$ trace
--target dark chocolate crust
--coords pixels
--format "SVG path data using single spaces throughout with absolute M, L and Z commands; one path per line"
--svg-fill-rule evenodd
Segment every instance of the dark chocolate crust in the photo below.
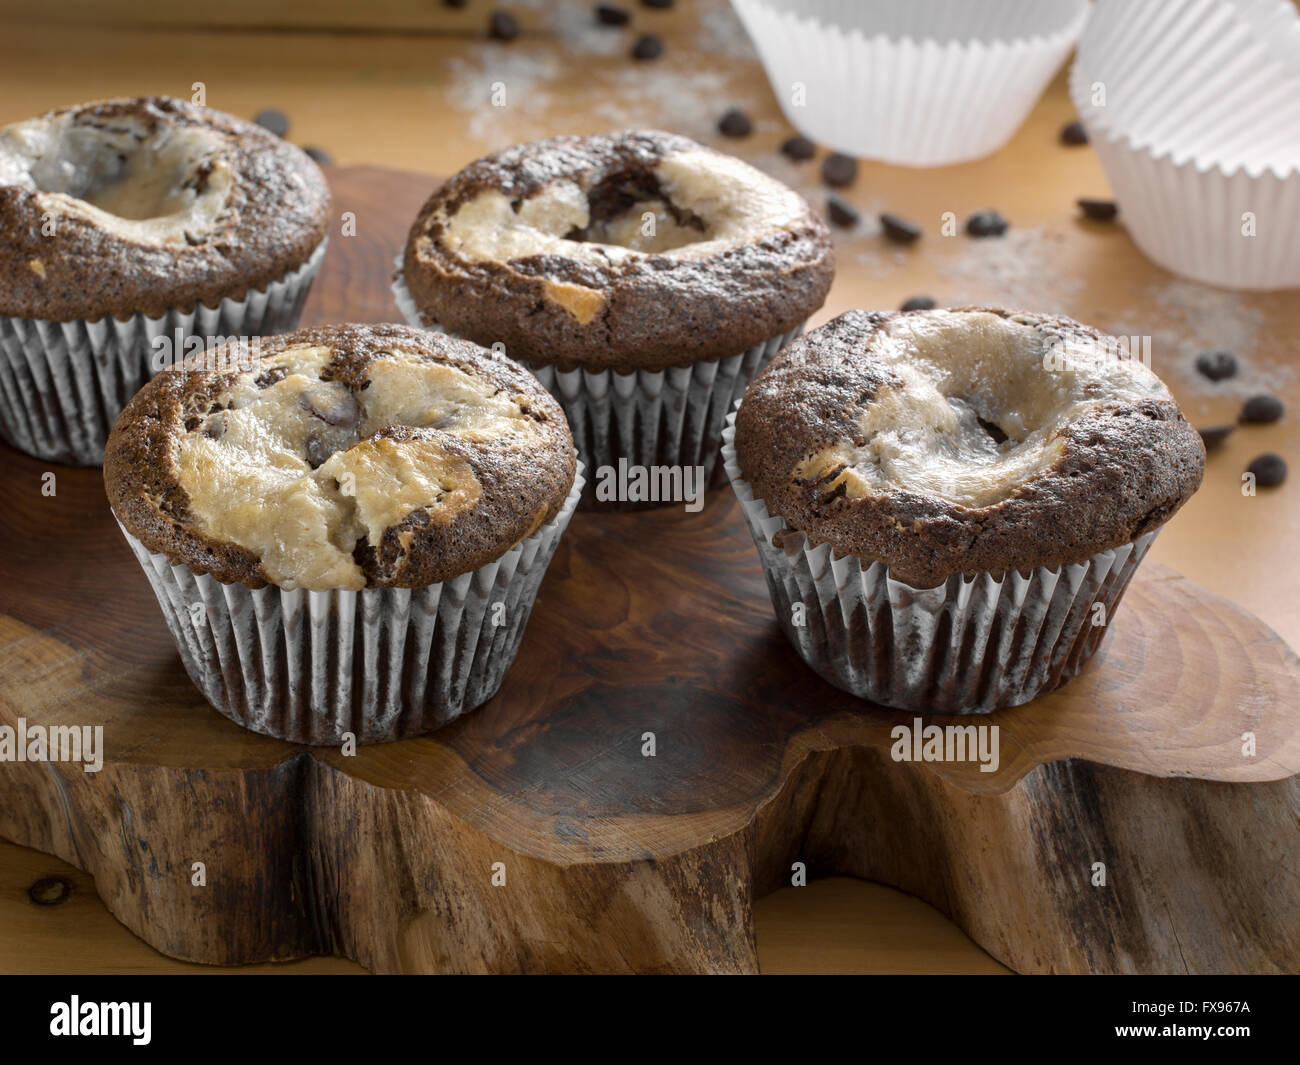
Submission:
M 564 136 L 508 148 L 470 164 L 433 193 L 414 223 L 405 247 L 403 278 L 426 322 L 486 345 L 503 342 L 510 356 L 535 365 L 627 372 L 678 367 L 734 355 L 800 325 L 823 304 L 834 273 L 833 245 L 826 224 L 808 208 L 797 226 L 711 257 L 682 260 L 653 254 L 632 256 L 618 265 L 557 256 L 535 256 L 502 262 L 469 260 L 448 249 L 442 241 L 444 218 L 484 189 L 493 188 L 520 202 L 559 177 L 576 180 L 588 193 L 594 214 L 634 198 L 626 191 L 658 186 L 653 169 L 670 153 L 708 150 L 684 137 L 657 131 L 629 131 L 588 137 Z M 547 280 L 576 284 L 603 292 L 604 307 L 585 325 L 544 295 Z
M 430 361 L 451 365 L 526 399 L 525 412 L 542 436 L 539 443 L 525 451 L 501 441 L 469 442 L 433 428 L 391 427 L 380 432 L 393 439 L 430 438 L 469 464 L 483 488 L 476 502 L 446 522 L 430 522 L 427 511 L 417 510 L 385 532 L 377 550 L 363 542 L 354 556 L 365 574 L 367 587 L 423 587 L 476 569 L 496 559 L 559 512 L 577 474 L 573 441 L 562 410 L 536 379 L 507 358 L 466 341 L 401 325 L 349 325 L 309 328 L 267 339 L 256 351 L 261 364 L 272 367 L 279 352 L 303 344 L 332 347 L 333 356 L 320 378 L 343 383 L 356 393 L 366 386 L 370 365 L 396 346 Z M 173 459 L 175 439 L 195 425 L 229 384 L 235 373 L 211 368 L 212 352 L 159 373 L 140 390 L 118 419 L 107 445 L 104 476 L 108 500 L 123 526 L 152 551 L 220 581 L 259 588 L 271 583 L 258 556 L 240 545 L 208 537 L 194 526 L 187 495 L 176 475 Z
M 872 359 L 871 346 L 883 325 L 897 313 L 850 311 L 790 345 L 753 381 L 737 416 L 735 442 L 741 474 L 770 511 L 815 544 L 829 543 L 838 554 L 887 564 L 893 577 L 916 587 L 933 587 L 956 573 L 1002 572 L 1082 562 L 1099 552 L 1130 542 L 1165 523 L 1200 486 L 1205 456 L 1203 443 L 1171 398 L 1107 404 L 1087 412 L 1065 427 L 1062 457 L 995 504 L 973 509 L 936 496 L 896 488 L 854 499 L 820 481 L 800 480 L 793 471 L 810 455 L 845 439 L 862 444 L 858 415 L 882 386 L 899 384 L 890 370 Z M 1047 327 L 1099 337 L 1097 332 L 1068 319 L 1017 313 L 1013 316 Z M 1012 312 L 988 308 L 963 308 L 1011 317 Z
M 230 198 L 215 227 L 196 243 L 181 247 L 151 245 L 130 240 L 74 215 L 65 216 L 53 234 L 44 236 L 40 190 L 32 184 L 0 185 L 0 314 L 12 317 L 61 321 L 96 320 L 109 315 L 123 319 L 140 312 L 155 318 L 170 309 L 189 311 L 200 303 L 215 308 L 223 298 L 241 299 L 252 290 L 262 289 L 302 265 L 327 235 L 330 196 L 321 170 L 304 152 L 258 126 L 224 113 L 166 97 L 106 101 L 57 111 L 43 117 L 74 113 L 81 119 L 108 126 L 123 116 L 135 117 L 151 130 L 163 124 L 206 126 L 225 135 L 224 158 L 235 176 Z M 30 268 L 33 260 L 42 263 L 43 275 Z

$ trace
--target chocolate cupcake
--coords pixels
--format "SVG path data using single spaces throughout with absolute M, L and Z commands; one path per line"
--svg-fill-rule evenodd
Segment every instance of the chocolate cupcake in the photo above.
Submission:
M 303 301 L 324 253 L 330 197 L 320 170 L 306 154 L 256 125 L 183 101 L 162 97 L 107 101 L 60 110 L 0 129 L 0 436 L 14 447 L 49 461 L 94 465 L 102 461 L 106 437 L 119 411 L 152 373 L 216 339 L 280 332 L 295 327 Z
M 1027 701 L 1073 677 L 1097 651 L 1130 578 L 1158 531 L 1200 485 L 1204 447 L 1157 376 L 1110 339 L 1069 319 L 967 307 L 906 314 L 851 311 L 792 345 L 750 386 L 725 436 L 724 459 L 760 552 L 779 622 L 804 660 L 833 685 L 885 705 L 922 712 L 977 713 Z
M 394 287 L 406 319 L 499 347 L 533 371 L 565 408 L 581 456 L 594 475 L 623 461 L 636 466 L 701 467 L 713 481 L 724 416 L 753 376 L 823 303 L 833 275 L 833 250 L 827 227 L 795 192 L 749 165 L 684 138 L 656 131 L 633 131 L 587 137 L 560 137 L 507 149 L 470 164 L 432 195 L 413 224 Z
M 582 489 L 572 442 L 562 411 L 536 380 L 513 362 L 469 342 L 410 327 L 348 325 L 299 331 L 252 345 L 221 345 L 158 374 L 128 403 L 109 438 L 104 473 L 109 501 L 161 604 L 188 673 L 209 701 L 226 716 L 255 731 L 306 743 L 379 742 L 428 731 L 483 703 L 496 692 L 517 650 L 538 586 Z

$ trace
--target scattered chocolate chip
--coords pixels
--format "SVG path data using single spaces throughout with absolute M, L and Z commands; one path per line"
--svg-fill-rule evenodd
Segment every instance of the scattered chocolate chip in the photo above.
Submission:
M 462 8 L 468 5 L 469 0 L 443 0 L 444 6 L 452 8 Z
M 664 10 L 673 7 L 674 0 L 641 0 L 642 6 L 647 8 Z
M 304 391 L 299 398 L 300 405 L 314 416 L 332 426 L 341 427 L 349 427 L 356 424 L 360 417 L 360 408 L 357 399 L 349 392 L 332 391 L 328 393 Z
M 1086 129 L 1081 121 L 1075 120 L 1065 125 L 1061 130 L 1060 139 L 1063 144 L 1074 146 L 1089 144 L 1089 137 Z
M 1268 424 L 1276 422 L 1283 416 L 1285 408 L 1281 400 L 1274 396 L 1266 394 L 1261 394 L 1250 397 L 1243 406 L 1239 421 L 1246 424 Z
M 736 138 L 748 137 L 752 132 L 753 124 L 749 117 L 742 111 L 736 108 L 732 108 L 727 110 L 719 121 L 717 127 L 719 132 L 726 136 Z
M 1076 202 L 1085 217 L 1095 221 L 1108 222 L 1114 220 L 1118 214 L 1118 205 L 1116 201 L 1084 198 L 1079 198 Z
M 839 153 L 831 153 L 823 162 L 821 171 L 823 180 L 826 184 L 835 187 L 842 187 L 850 185 L 856 178 L 858 170 L 857 160 L 849 156 Z
M 1222 445 L 1229 435 L 1235 430 L 1236 426 L 1231 424 L 1224 424 L 1197 429 L 1207 451 L 1217 448 Z
M 918 225 L 891 213 L 881 213 L 879 220 L 884 234 L 890 241 L 901 244 L 910 245 L 922 236 L 922 230 Z
M 1217 382 L 1233 377 L 1237 373 L 1238 367 L 1236 357 L 1232 352 L 1222 349 L 1212 349 L 1200 353 L 1196 356 L 1195 365 L 1198 372 L 1210 380 Z
M 332 157 L 323 149 L 313 146 L 308 146 L 303 149 L 307 155 L 319 164 L 326 165 L 333 163 Z
M 663 51 L 663 44 L 657 36 L 651 34 L 647 34 L 640 37 L 635 43 L 631 52 L 632 57 L 639 60 L 651 60 L 659 57 Z
M 977 212 L 968 219 L 966 226 L 967 233 L 972 237 L 981 238 L 992 236 L 1002 236 L 1010 224 L 997 211 L 989 209 Z
M 203 427 L 203 435 L 213 440 L 219 441 L 224 437 L 226 429 L 224 418 L 219 415 L 215 415 L 208 418 Z
M 1247 471 L 1255 476 L 1256 487 L 1275 487 L 1283 483 L 1287 474 L 1287 465 L 1283 458 L 1275 453 L 1265 453 L 1254 459 L 1247 467 Z
M 274 109 L 264 109 L 255 115 L 254 122 L 265 129 L 282 138 L 286 136 L 290 125 L 288 117 L 281 111 Z
M 902 312 L 920 311 L 933 309 L 938 305 L 932 297 L 922 295 L 912 297 L 907 300 L 899 307 Z
M 828 216 L 833 225 L 843 228 L 850 228 L 858 223 L 860 216 L 858 211 L 849 203 L 841 197 L 831 194 L 827 199 Z
M 28 890 L 29 899 L 37 905 L 46 906 L 56 905 L 64 902 L 71 897 L 73 886 L 69 880 L 63 877 L 54 876 L 42 878 L 33 883 Z
M 601 4 L 595 5 L 595 14 L 597 22 L 601 25 L 619 27 L 628 25 L 631 19 L 630 13 L 624 8 L 609 4 Z
M 517 19 L 510 13 L 502 11 L 497 11 L 492 13 L 489 19 L 488 32 L 490 38 L 503 41 L 511 41 L 518 37 L 520 29 Z
M 807 161 L 813 157 L 816 149 L 814 143 L 809 139 L 801 135 L 794 135 L 785 140 L 780 147 L 780 151 L 791 160 L 797 162 Z

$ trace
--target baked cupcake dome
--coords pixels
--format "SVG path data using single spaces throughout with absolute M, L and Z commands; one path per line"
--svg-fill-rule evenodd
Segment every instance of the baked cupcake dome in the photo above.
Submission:
M 267 340 L 255 349 L 221 348 L 154 377 L 124 410 L 109 440 L 104 473 L 109 499 L 123 527 L 151 551 L 224 583 L 324 590 L 426 586 L 480 568 L 555 518 L 575 482 L 573 444 L 561 410 L 533 378 L 514 363 L 465 341 L 403 326 L 344 326 L 303 330 Z
M 123 412 L 109 443 L 104 479 L 113 509 L 156 595 L 189 677 L 216 709 L 243 727 L 297 743 L 383 742 L 428 732 L 481 705 L 497 692 L 518 650 L 541 582 L 581 492 L 572 442 L 561 411 L 533 378 L 515 364 L 468 342 L 401 326 L 337 326 L 288 334 L 255 348 L 228 345 L 156 376 Z
M 1134 541 L 1164 523 L 1197 490 L 1204 466 L 1204 445 L 1159 379 L 1138 361 L 1105 356 L 1107 340 L 1096 331 L 1065 318 L 970 308 L 909 313 L 850 312 L 789 346 L 752 384 L 736 417 L 735 448 L 741 474 L 774 515 L 837 553 L 886 564 L 892 577 L 917 587 L 932 587 L 954 574 L 1019 570 L 1082 562 L 1101 551 Z
M 908 314 L 849 312 L 789 347 L 754 382 L 724 435 L 723 459 L 762 561 L 777 620 L 804 662 L 834 686 L 882 705 L 919 713 L 985 713 L 1026 702 L 1076 676 L 1100 647 L 1128 585 L 1160 527 L 1200 485 L 1204 447 L 1156 376 L 1095 331 L 1067 319 L 978 308 Z
M 411 228 L 403 259 L 403 277 L 424 321 L 485 344 L 502 343 L 513 359 L 568 370 L 660 370 L 730 356 L 796 328 L 824 302 L 833 275 L 833 249 L 827 227 L 795 192 L 747 164 L 682 137 L 654 130 L 582 137 L 564 136 L 509 148 L 472 163 L 431 195 Z M 653 233 L 645 223 L 647 212 L 654 217 Z
M 110 100 L 56 111 L 0 129 L 0 315 L 64 322 L 143 313 L 155 318 L 170 309 L 209 305 L 263 288 L 305 263 L 326 236 L 330 197 L 320 169 L 305 153 L 258 126 L 220 112 L 166 97 Z

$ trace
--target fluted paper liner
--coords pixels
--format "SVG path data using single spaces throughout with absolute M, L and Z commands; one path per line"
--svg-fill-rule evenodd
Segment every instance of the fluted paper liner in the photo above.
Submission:
M 734 412 L 724 429 L 723 461 L 759 552 L 777 618 L 788 639 L 807 665 L 836 687 L 881 705 L 920 713 L 977 714 L 1023 703 L 1064 683 L 1085 666 L 1102 642 L 1129 581 L 1157 533 L 1153 530 L 1132 543 L 1099 553 L 1083 563 L 996 574 L 954 575 L 935 588 L 919 589 L 891 577 L 885 564 L 835 554 L 828 543 L 812 547 L 803 534 L 787 530 L 779 547 L 773 539 L 787 528 L 783 519 L 772 515 L 741 475 L 734 445 Z M 1094 605 L 1104 604 L 1104 624 L 1094 624 Z M 803 625 L 795 624 L 795 605 L 803 605 Z
M 225 584 L 149 550 L 123 527 L 123 532 L 151 584 L 190 678 L 209 702 L 227 718 L 253 731 L 297 743 L 338 745 L 350 732 L 361 744 L 391 741 L 437 729 L 485 702 L 496 693 L 514 659 L 542 579 L 582 492 L 582 465 L 560 512 L 537 532 L 481 568 L 428 587 L 317 591 Z
M 595 372 L 585 370 L 559 371 L 555 367 L 516 360 L 537 377 L 565 411 L 579 455 L 592 476 L 582 506 L 604 509 L 638 509 L 640 504 L 594 501 L 597 472 L 603 467 L 617 468 L 620 457 L 639 466 L 703 467 L 705 486 L 718 488 L 726 479 L 718 458 L 726 415 L 757 374 L 781 349 L 802 333 L 803 323 L 792 331 L 770 339 L 736 355 L 679 368 L 623 374 L 610 370 Z M 408 325 L 442 331 L 441 327 L 425 324 L 401 274 L 401 258 L 392 287 L 397 304 Z
M 1162 267 L 1199 282 L 1237 289 L 1272 289 L 1300 286 L 1300 85 L 1300 18 L 1289 0 L 1163 0 L 1158 6 L 1101 1 L 1088 22 L 1070 78 L 1070 92 L 1119 203 L 1122 221 L 1143 253 Z M 1094 85 L 1104 87 L 1104 105 L 1094 103 Z
M 1021 125 L 1078 38 L 1089 8 L 1084 0 L 896 0 L 732 0 L 752 39 L 786 118 L 813 141 L 848 154 L 908 166 L 942 166 L 982 158 L 1004 145 Z
M 123 321 L 108 315 L 96 321 L 58 321 L 0 317 L 0 439 L 28 454 L 50 462 L 92 466 L 102 464 L 108 436 L 121 410 L 153 374 L 154 337 L 221 337 L 256 337 L 289 331 L 296 326 L 309 288 L 325 254 L 327 240 L 322 242 L 305 263 L 264 289 L 251 291 L 239 300 L 224 298 L 215 309 L 199 303 L 190 311 L 170 310 L 154 319 L 140 312 Z

